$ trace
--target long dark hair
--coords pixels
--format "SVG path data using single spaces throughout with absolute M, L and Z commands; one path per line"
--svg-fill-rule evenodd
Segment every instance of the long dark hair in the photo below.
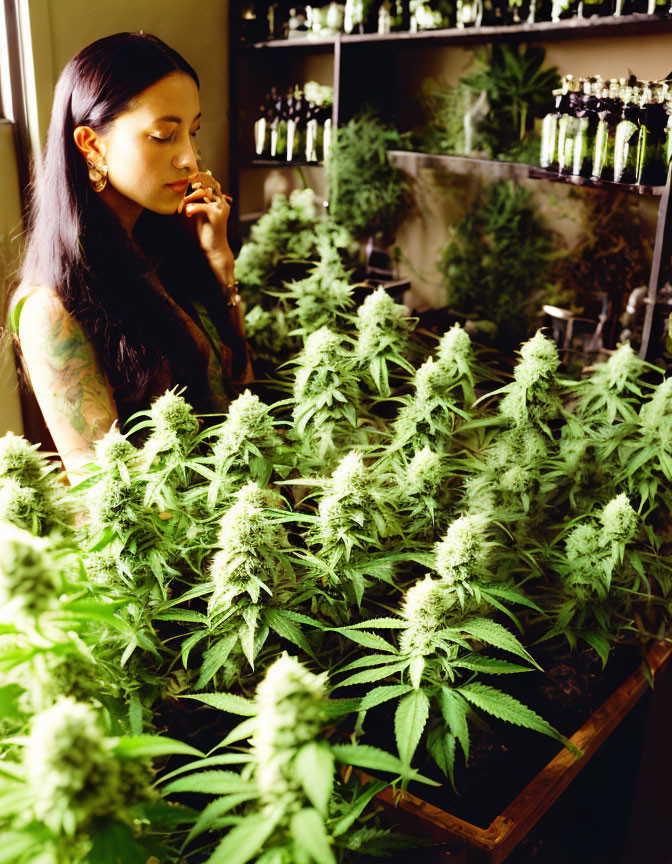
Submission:
M 70 314 L 84 327 L 108 375 L 118 400 L 130 396 L 141 399 L 160 363 L 168 361 L 173 383 L 188 385 L 187 395 L 196 405 L 208 390 L 202 358 L 194 341 L 186 338 L 184 325 L 152 286 L 149 277 L 154 269 L 166 290 L 182 306 L 195 299 L 205 305 L 223 341 L 233 350 L 234 376 L 245 364 L 244 344 L 229 321 L 220 287 L 195 238 L 186 232 L 178 219 L 144 210 L 136 224 L 132 241 L 113 212 L 100 201 L 89 180 L 87 167 L 72 137 L 76 126 L 87 126 L 102 134 L 119 115 L 132 106 L 133 99 L 155 82 L 176 71 L 189 75 L 199 87 L 198 75 L 182 56 L 156 37 L 147 34 L 119 33 L 96 41 L 79 52 L 64 68 L 56 87 L 46 145 L 32 184 L 27 245 L 21 275 L 23 285 L 45 284 L 55 291 Z

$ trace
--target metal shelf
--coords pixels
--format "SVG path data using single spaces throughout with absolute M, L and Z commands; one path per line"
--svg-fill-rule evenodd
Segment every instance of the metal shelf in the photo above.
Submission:
M 290 162 L 286 161 L 269 159 L 254 159 L 242 164 L 241 168 L 276 168 L 287 169 L 303 167 L 319 168 L 324 166 L 324 162 L 311 162 L 298 160 L 294 160 Z
M 398 150 L 392 150 L 388 153 L 396 165 L 412 174 L 423 168 L 444 170 L 463 175 L 476 174 L 491 180 L 516 179 L 534 179 L 592 188 L 607 189 L 639 195 L 659 197 L 663 195 L 666 186 L 652 187 L 593 180 L 577 176 L 563 175 L 531 165 L 467 157 Z
M 506 25 L 430 30 L 414 32 L 405 31 L 386 34 L 371 33 L 357 34 L 342 34 L 330 37 L 315 37 L 311 35 L 291 39 L 269 40 L 243 46 L 245 50 L 277 49 L 333 48 L 339 41 L 342 46 L 373 43 L 410 44 L 466 44 L 492 41 L 496 39 L 527 40 L 531 41 L 614 36 L 657 34 L 672 31 L 672 19 L 655 15 L 636 14 L 627 16 L 598 16 L 565 19 L 557 22 L 546 21 Z

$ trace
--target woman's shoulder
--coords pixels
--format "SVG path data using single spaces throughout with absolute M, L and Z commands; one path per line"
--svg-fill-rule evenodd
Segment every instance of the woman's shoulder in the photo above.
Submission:
M 45 327 L 58 323 L 72 325 L 75 321 L 65 308 L 58 294 L 52 287 L 42 284 L 20 284 L 12 298 L 9 308 L 9 314 L 12 330 L 20 337 L 25 334 L 32 334 L 36 331 L 43 332 Z

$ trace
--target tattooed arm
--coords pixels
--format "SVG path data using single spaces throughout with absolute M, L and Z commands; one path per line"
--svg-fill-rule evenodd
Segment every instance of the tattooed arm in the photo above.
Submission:
M 58 297 L 47 289 L 43 288 L 27 298 L 21 312 L 19 330 L 21 349 L 32 386 L 47 425 L 73 484 L 83 479 L 84 473 L 79 469 L 93 459 L 93 443 L 106 433 L 118 416 L 111 389 L 93 348 L 77 322 L 68 314 Z

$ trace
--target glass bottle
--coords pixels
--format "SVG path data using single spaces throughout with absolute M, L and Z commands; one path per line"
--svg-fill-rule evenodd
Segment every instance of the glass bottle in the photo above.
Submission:
M 307 136 L 306 131 L 306 103 L 304 99 L 302 91 L 297 88 L 294 93 L 292 117 L 288 121 L 287 161 L 303 161 L 306 157 L 306 140 Z
M 612 79 L 608 88 L 603 88 L 600 99 L 597 106 L 598 122 L 596 133 L 592 173 L 592 178 L 596 180 L 614 181 L 614 154 L 616 134 L 616 129 L 621 118 L 623 105 L 619 95 L 620 88 L 618 79 Z
M 667 85 L 663 84 L 652 90 L 646 86 L 643 92 L 640 104 L 640 121 L 637 154 L 636 184 L 646 186 L 660 186 L 665 185 L 667 174 L 666 151 L 666 137 L 668 118 L 665 106 L 665 98 L 667 91 Z
M 584 81 L 583 92 L 575 112 L 576 119 L 574 145 L 571 173 L 576 176 L 590 177 L 592 173 L 593 157 L 598 119 L 596 108 L 598 100 L 597 94 L 601 89 L 601 79 L 591 78 Z
M 567 110 L 569 89 L 572 76 L 567 75 L 563 77 L 562 88 L 553 92 L 555 103 L 554 110 L 545 115 L 542 122 L 540 166 L 550 170 L 558 171 L 558 128 L 560 119 Z
M 575 113 L 579 105 L 584 79 L 570 80 L 566 110 L 558 122 L 558 144 L 557 153 L 559 174 L 566 175 L 571 174 L 573 167 L 574 147 L 577 121 Z
M 629 87 L 624 89 L 622 98 L 624 105 L 621 119 L 616 129 L 614 152 L 614 182 L 635 184 L 636 179 L 638 135 L 639 131 L 639 99 L 641 98 L 639 88 L 635 87 Z
M 271 158 L 276 158 L 282 160 L 286 158 L 287 150 L 287 127 L 290 96 L 286 97 L 278 95 L 275 105 L 275 111 L 271 131 Z
M 265 97 L 264 104 L 260 106 L 258 118 L 254 125 L 255 143 L 255 152 L 258 158 L 265 159 L 270 158 L 271 152 L 271 129 L 273 117 L 273 93 L 267 93 Z

